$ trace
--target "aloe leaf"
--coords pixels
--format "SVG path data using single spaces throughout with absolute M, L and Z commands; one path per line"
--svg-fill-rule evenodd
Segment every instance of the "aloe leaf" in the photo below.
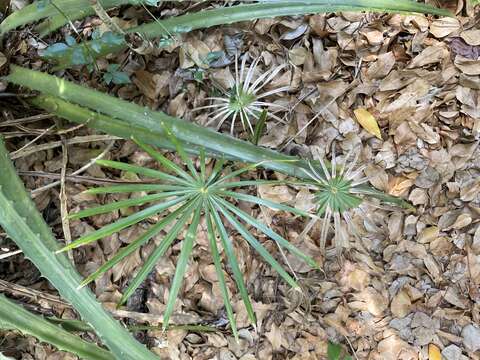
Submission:
M 219 190 L 215 193 L 225 196 L 231 197 L 240 200 L 268 207 L 272 209 L 284 211 L 292 213 L 298 215 L 308 217 L 312 216 L 308 212 L 292 207 L 254 196 L 237 192 Z
M 183 215 L 178 220 L 159 245 L 148 258 L 138 273 L 130 283 L 119 302 L 118 307 L 127 301 L 127 300 L 147 277 L 153 269 L 158 261 L 164 254 L 168 248 L 169 248 L 191 216 L 195 205 L 199 203 L 193 198 L 185 209 Z
M 297 283 L 283 268 L 273 257 L 257 239 L 255 239 L 241 223 L 233 217 L 229 211 L 224 208 L 221 204 L 221 199 L 215 198 L 216 202 L 215 203 L 216 207 L 235 228 L 259 254 L 263 257 L 265 261 L 269 263 L 272 268 L 277 271 L 280 276 L 293 288 L 300 289 L 299 285 Z
M 129 184 L 123 185 L 105 186 L 88 189 L 83 192 L 89 194 L 105 194 L 124 193 L 128 193 L 142 191 L 150 192 L 151 191 L 172 191 L 185 189 L 185 186 L 180 186 L 160 184 L 145 184 L 140 183 L 136 184 Z
M 285 248 L 293 254 L 302 259 L 309 265 L 314 268 L 320 269 L 320 266 L 310 257 L 305 254 L 299 249 L 277 233 L 267 226 L 258 221 L 254 218 L 238 208 L 227 202 L 222 199 L 217 199 L 220 203 L 233 213 L 237 215 L 242 220 L 258 229 L 275 241 L 281 246 Z
M 449 12 L 432 6 L 418 3 L 408 0 L 296 0 L 292 1 L 279 1 L 254 4 L 247 4 L 220 8 L 198 12 L 156 21 L 127 29 L 126 32 L 140 34 L 147 39 L 164 36 L 170 36 L 208 27 L 245 21 L 282 16 L 290 16 L 341 11 L 363 11 L 409 13 L 415 12 L 428 13 L 445 16 L 452 16 Z M 69 49 L 58 59 L 63 67 L 71 65 L 74 51 L 86 51 L 85 46 L 77 45 Z M 126 48 L 127 44 L 123 42 L 122 44 L 102 44 L 96 56 L 103 56 Z
M 209 241 L 215 268 L 221 292 L 227 315 L 234 337 L 238 342 L 238 332 L 236 323 L 227 287 L 222 267 L 214 229 L 210 212 L 208 207 L 206 207 L 206 214 L 205 214 L 207 225 L 207 234 Z
M 115 357 L 127 360 L 147 359 L 152 360 L 157 358 L 138 342 L 103 309 L 88 289 L 76 290 L 81 278 L 64 254 L 55 256 L 54 251 L 59 247 L 53 235 L 32 201 L 28 196 L 12 164 L 9 159 L 3 142 L 0 138 L 0 225 L 8 235 L 39 270 L 41 274 L 55 286 L 63 298 L 72 304 L 84 320 L 91 324 L 100 338 L 111 351 Z
M 247 312 L 248 317 L 252 324 L 256 324 L 256 317 L 245 284 L 242 273 L 239 266 L 234 250 L 233 245 L 230 239 L 219 215 L 217 211 L 213 202 L 209 200 L 209 208 L 214 220 L 215 226 L 218 232 L 224 249 L 226 253 L 229 264 L 239 291 Z
M 200 202 L 197 202 L 197 206 L 194 212 L 193 219 L 184 238 L 180 254 L 177 260 L 175 272 L 169 292 L 169 296 L 167 302 L 163 317 L 163 330 L 167 329 L 170 317 L 173 312 L 175 303 L 176 302 L 185 273 L 190 255 L 193 249 L 194 241 L 196 238 L 198 225 L 199 225 L 202 208 Z
M 180 195 L 184 195 L 192 191 L 190 190 L 183 190 L 179 191 L 175 191 L 149 195 L 118 201 L 108 204 L 89 208 L 69 215 L 69 219 L 78 219 L 91 216 L 107 213 L 120 209 L 128 208 L 128 207 L 140 205 L 162 199 L 166 198 Z
M 85 341 L 78 336 L 73 335 L 60 327 L 49 322 L 39 315 L 35 315 L 26 310 L 21 306 L 7 299 L 4 295 L 0 294 L 0 321 L 10 327 L 19 331 L 24 334 L 33 336 L 42 341 L 53 345 L 60 350 L 70 352 L 79 356 L 79 357 L 94 360 L 114 360 L 113 355 L 96 345 Z
M 156 235 L 169 224 L 179 216 L 179 214 L 186 210 L 187 204 L 185 204 L 162 219 L 152 226 L 138 238 L 136 239 L 125 247 L 121 249 L 109 260 L 102 265 L 93 273 L 83 280 L 80 286 L 84 286 L 93 281 L 117 264 L 126 257 L 132 253 Z
M 137 223 L 147 218 L 163 211 L 188 199 L 188 195 L 179 197 L 172 200 L 157 204 L 135 213 L 119 220 L 81 237 L 59 250 L 58 252 L 64 252 L 78 247 L 83 246 L 100 239 L 111 235 L 127 227 Z
M 0 36 L 2 36 L 7 32 L 21 26 L 44 19 L 48 19 L 37 28 L 44 35 L 53 30 L 66 24 L 69 20 L 73 21 L 87 16 L 95 14 L 90 0 L 54 0 L 47 2 L 44 6 L 40 6 L 38 1 L 26 6 L 19 10 L 14 12 L 5 19 L 0 25 Z M 96 0 L 106 9 L 125 4 L 135 4 L 139 2 L 138 0 Z M 64 17 L 68 15 L 68 20 Z
M 90 108 L 116 119 L 123 119 L 126 126 L 122 131 L 122 137 L 130 139 L 132 135 L 148 144 L 156 144 L 145 140 L 141 136 L 135 136 L 135 128 L 141 128 L 155 135 L 149 138 L 160 137 L 160 142 L 172 144 L 165 135 L 164 126 L 168 126 L 176 138 L 184 144 L 195 145 L 197 149 L 203 147 L 208 151 L 218 154 L 223 154 L 242 161 L 252 163 L 261 163 L 275 170 L 282 171 L 300 173 L 305 177 L 304 172 L 292 167 L 292 163 L 307 164 L 296 157 L 288 156 L 252 144 L 195 124 L 178 119 L 161 112 L 157 112 L 140 106 L 44 73 L 12 65 L 10 74 L 6 78 L 6 80 L 52 96 L 56 96 L 84 107 Z M 38 98 L 35 104 L 42 106 L 42 104 L 55 111 L 61 106 L 67 106 L 51 98 Z M 102 124 L 103 130 L 109 133 L 113 131 L 119 133 L 113 122 Z M 89 126 L 95 122 L 95 112 L 88 112 Z M 73 108 L 64 110 L 71 112 L 79 109 Z M 78 115 L 73 119 L 78 120 Z
M 149 177 L 171 182 L 175 184 L 180 183 L 188 186 L 192 184 L 191 183 L 160 171 L 143 167 L 129 164 L 121 162 L 108 160 L 97 160 L 96 163 L 101 166 L 112 168 L 125 171 L 131 172 Z
M 6 79 L 17 84 L 56 96 L 66 96 L 68 101 L 75 101 L 75 94 L 83 93 L 81 101 L 83 106 L 91 106 L 99 111 L 107 111 L 111 107 L 118 109 L 109 117 L 67 102 L 60 99 L 47 96 L 40 96 L 30 100 L 33 104 L 68 120 L 86 125 L 129 140 L 132 135 L 146 143 L 169 149 L 176 148 L 164 135 L 162 126 L 158 126 L 160 121 L 167 121 L 174 126 L 170 127 L 175 131 L 175 135 L 191 153 L 198 153 L 200 148 L 205 148 L 212 156 L 259 164 L 266 168 L 300 178 L 309 179 L 305 171 L 309 167 L 307 162 L 293 156 L 289 156 L 236 139 L 224 134 L 221 134 L 194 124 L 177 119 L 160 112 L 150 112 L 154 116 L 145 118 L 144 108 L 83 87 L 43 73 L 19 67 L 12 66 L 12 72 Z M 412 207 L 405 200 L 376 191 L 372 191 L 372 196 L 396 205 L 407 208 Z M 121 121 L 122 110 L 127 107 L 131 108 L 127 115 L 135 113 L 138 116 L 127 116 Z M 97 103 L 100 97 L 102 101 Z
M 171 161 L 150 146 L 140 141 L 133 139 L 133 141 L 153 158 L 165 167 L 171 171 L 176 173 L 187 181 L 191 182 L 195 180 L 186 172 L 179 166 L 172 161 Z

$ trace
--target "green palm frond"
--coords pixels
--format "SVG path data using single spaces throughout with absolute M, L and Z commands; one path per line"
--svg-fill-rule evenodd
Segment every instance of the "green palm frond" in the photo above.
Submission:
M 312 267 L 318 268 L 317 263 L 280 235 L 236 206 L 236 201 L 243 201 L 291 213 L 300 216 L 311 216 L 307 212 L 282 204 L 231 190 L 253 185 L 270 183 L 279 184 L 278 180 L 238 180 L 238 177 L 255 167 L 245 166 L 237 169 L 221 160 L 217 160 L 214 165 L 209 167 L 204 152 L 200 152 L 197 167 L 168 129 L 166 131 L 187 169 L 185 170 L 148 145 L 136 141 L 139 146 L 168 171 L 155 170 L 114 161 L 97 161 L 101 166 L 128 171 L 157 180 L 159 183 L 121 185 L 96 188 L 86 191 L 93 194 L 123 193 L 144 191 L 149 194 L 138 198 L 136 197 L 86 209 L 71 215 L 75 219 L 102 214 L 133 206 L 144 205 L 143 209 L 83 236 L 63 248 L 60 252 L 86 245 L 111 235 L 136 224 L 153 216 L 162 216 L 159 220 L 136 239 L 123 248 L 82 282 L 81 287 L 86 285 L 103 275 L 114 266 L 168 227 L 168 231 L 129 284 L 120 301 L 121 306 L 147 277 L 157 262 L 185 229 L 186 234 L 183 240 L 164 315 L 163 327 L 166 328 L 174 308 L 195 242 L 201 220 L 205 219 L 208 240 L 225 308 L 233 334 L 237 337 L 237 329 L 222 267 L 221 247 L 226 258 L 251 322 L 255 325 L 255 314 L 235 255 L 234 240 L 226 228 L 231 228 L 254 248 L 290 286 L 300 289 L 295 280 L 255 237 L 247 228 L 249 225 L 273 240 L 281 247 L 304 260 Z

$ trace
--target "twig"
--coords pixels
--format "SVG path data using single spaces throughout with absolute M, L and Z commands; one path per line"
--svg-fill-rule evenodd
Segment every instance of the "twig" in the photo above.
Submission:
M 71 179 L 73 175 L 74 176 L 82 173 L 92 166 L 98 160 L 103 158 L 110 150 L 113 146 L 116 140 L 112 140 L 102 152 L 96 157 L 90 160 L 87 164 L 83 166 L 79 169 L 75 171 L 71 174 L 67 176 L 67 174 L 62 174 L 64 175 L 60 177 L 65 181 L 67 179 Z M 31 192 L 32 196 L 35 196 L 41 192 L 61 184 L 61 179 L 60 181 L 56 181 L 49 184 L 33 190 Z
M 62 135 L 62 163 L 60 183 L 61 188 L 59 198 L 60 196 L 60 212 L 61 216 L 62 228 L 66 245 L 70 244 L 72 239 L 71 236 L 70 226 L 68 216 L 68 210 L 66 189 L 65 185 L 65 181 L 66 171 L 68 163 L 68 148 L 66 144 L 66 140 Z M 74 263 L 74 259 L 73 254 L 70 249 L 67 253 L 68 258 Z
M 29 123 L 51 118 L 55 116 L 51 114 L 38 114 L 40 115 L 35 115 L 33 116 L 16 119 L 11 120 L 7 120 L 0 123 L 0 128 L 2 127 L 15 126 L 13 125 L 24 124 Z
M 46 129 L 36 137 L 32 140 L 19 149 L 10 153 L 11 158 L 14 159 L 15 159 L 18 154 L 20 154 L 25 151 L 28 147 L 34 143 L 46 134 L 56 126 L 54 125 L 53 125 Z
M 2 254 L 0 254 L 0 260 L 3 259 L 5 259 L 12 256 L 16 255 L 23 252 L 21 251 L 23 250 L 17 250 L 9 252 Z
M 18 149 L 16 152 L 10 154 L 11 159 L 13 160 L 33 154 L 38 152 L 43 151 L 62 146 L 62 141 L 56 141 L 48 143 L 30 147 L 29 149 L 23 150 L 20 153 Z M 122 139 L 119 137 L 107 135 L 89 135 L 87 136 L 80 136 L 67 140 L 66 143 L 68 145 L 98 141 L 104 141 Z

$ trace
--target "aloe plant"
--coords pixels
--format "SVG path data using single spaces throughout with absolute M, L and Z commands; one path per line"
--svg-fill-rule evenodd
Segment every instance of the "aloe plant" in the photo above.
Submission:
M 188 259 L 192 251 L 201 218 L 205 219 L 210 248 L 228 318 L 234 335 L 238 337 L 237 329 L 222 267 L 217 239 L 221 242 L 250 320 L 255 324 L 255 317 L 235 254 L 232 240 L 227 233 L 224 221 L 230 224 L 278 273 L 293 288 L 300 289 L 295 281 L 241 222 L 242 221 L 274 240 L 277 244 L 303 260 L 313 267 L 318 267 L 314 260 L 304 254 L 287 240 L 251 216 L 234 205 L 232 201 L 245 201 L 302 216 L 310 216 L 305 211 L 233 190 L 263 184 L 278 184 L 280 181 L 258 180 L 237 180 L 238 177 L 255 168 L 254 164 L 236 169 L 225 165 L 224 160 L 217 160 L 214 166 L 208 172 L 205 153 L 200 150 L 199 171 L 182 146 L 167 127 L 166 134 L 187 167 L 186 171 L 146 144 L 137 141 L 138 145 L 169 172 L 161 171 L 114 161 L 102 160 L 96 161 L 99 165 L 130 172 L 158 180 L 157 184 L 145 183 L 100 187 L 88 190 L 89 194 L 129 193 L 148 192 L 152 194 L 90 208 L 71 215 L 75 219 L 102 214 L 133 206 L 151 204 L 143 209 L 82 237 L 64 247 L 60 252 L 79 247 L 109 236 L 155 215 L 163 215 L 163 217 L 84 280 L 81 285 L 85 285 L 96 279 L 168 227 L 169 231 L 138 272 L 121 298 L 120 305 L 128 299 L 153 269 L 155 265 L 181 233 L 187 227 L 164 314 L 163 327 L 166 328 L 181 286 L 182 279 L 186 270 Z
M 199 148 L 204 148 L 210 155 L 250 163 L 257 163 L 266 168 L 281 172 L 295 177 L 307 179 L 305 171 L 309 169 L 308 162 L 297 157 L 285 155 L 232 137 L 170 116 L 102 93 L 44 73 L 12 65 L 10 73 L 5 79 L 10 82 L 36 90 L 50 96 L 40 96 L 31 100 L 33 104 L 74 122 L 84 123 L 91 127 L 128 139 L 133 136 L 142 141 L 152 145 L 174 149 L 174 147 L 165 135 L 164 130 L 165 125 L 169 127 L 174 135 L 186 148 L 198 153 Z M 371 196 L 390 203 L 404 207 L 411 207 L 408 203 L 394 196 L 390 196 L 367 185 L 359 185 Z
M 74 21 L 95 14 L 91 0 L 37 0 L 8 16 L 0 25 L 0 37 L 9 31 L 22 26 L 45 19 L 34 28 L 43 37 L 53 31 L 66 24 L 70 21 Z M 100 0 L 99 2 L 103 8 L 108 9 L 113 7 L 128 4 L 136 5 L 141 2 L 138 0 Z
M 364 11 L 413 13 L 412 12 L 428 13 L 445 16 L 452 15 L 447 11 L 424 4 L 409 0 L 296 0 L 290 1 L 280 0 L 278 1 L 266 1 L 254 4 L 245 4 L 228 7 L 224 7 L 158 20 L 124 30 L 128 34 L 138 34 L 145 40 L 189 32 L 196 29 L 205 28 L 219 25 L 265 18 L 270 18 L 280 16 L 287 16 L 340 11 Z M 129 45 L 125 39 L 120 43 L 102 42 L 96 46 L 95 51 L 89 51 L 93 47 L 91 42 L 81 43 L 56 54 L 52 58 L 59 62 L 62 68 L 76 63 L 74 57 L 78 57 L 78 52 L 83 52 L 83 58 L 92 61 L 96 58 L 125 48 Z M 0 31 L 6 31 L 14 26 L 18 26 L 28 23 L 30 18 L 23 22 L 20 15 L 15 15 L 15 21 L 4 20 L 8 23 L 12 22 L 13 25 L 5 26 Z M 66 11 L 72 5 L 64 0 Z
M 190 24 L 195 17 L 180 16 L 176 26 L 191 26 L 192 29 L 268 17 L 306 14 L 316 12 L 351 11 L 412 12 L 421 12 L 447 16 L 448 13 L 437 8 L 407 0 L 332 0 L 328 1 L 322 0 L 282 0 L 273 2 L 267 0 L 260 4 L 241 5 L 229 8 L 221 8 L 214 12 L 210 11 L 205 14 L 204 18 L 208 23 L 203 26 L 199 24 L 192 25 Z M 90 0 L 51 0 L 49 1 L 37 1 L 10 15 L 0 26 L 0 36 L 13 29 L 43 19 L 47 19 L 36 28 L 44 35 L 71 21 L 95 14 Z M 152 24 L 146 25 L 130 30 L 130 32 L 144 33 L 148 36 L 164 35 L 166 30 L 170 32 L 175 32 L 174 24 L 162 23 L 156 25 Z M 147 5 L 152 2 L 139 0 L 97 0 L 104 9 L 127 4 L 137 5 L 142 3 Z M 212 20 L 211 16 L 224 16 L 223 21 L 218 19 Z M 305 6 L 310 8 L 300 9 Z M 270 14 L 264 12 L 269 10 Z
M 26 258 L 33 262 L 43 276 L 49 280 L 57 289 L 62 297 L 71 303 L 83 318 L 94 327 L 98 336 L 112 352 L 114 356 L 120 359 L 157 359 L 154 355 L 132 337 L 129 333 L 104 310 L 87 288 L 78 290 L 81 278 L 72 265 L 64 255 L 55 255 L 55 251 L 60 248 L 52 233 L 26 192 L 10 160 L 2 139 L 0 139 L 0 224 L 4 230 L 23 252 Z
M 113 355 L 107 351 L 94 344 L 89 343 L 79 337 L 72 334 L 58 326 L 55 325 L 38 315 L 34 315 L 19 305 L 0 294 L 0 327 L 4 328 L 17 330 L 26 335 L 31 335 L 42 341 L 55 346 L 60 350 L 67 351 L 75 354 L 82 358 L 94 360 L 114 360 Z

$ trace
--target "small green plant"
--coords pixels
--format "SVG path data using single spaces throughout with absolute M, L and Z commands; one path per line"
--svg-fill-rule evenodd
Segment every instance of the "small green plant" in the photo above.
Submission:
M 361 196 L 371 196 L 371 190 L 362 186 L 368 182 L 368 178 L 363 175 L 364 166 L 356 167 L 359 155 L 358 150 L 354 155 L 353 160 L 349 162 L 355 149 L 348 152 L 344 158 L 341 165 L 338 165 L 334 147 L 332 147 L 332 157 L 330 166 L 327 167 L 322 156 L 317 159 L 321 166 L 322 171 L 318 171 L 310 161 L 308 170 L 303 170 L 313 182 L 313 187 L 315 191 L 315 199 L 318 216 L 323 217 L 320 240 L 320 248 L 324 251 L 332 216 L 334 221 L 335 235 L 334 241 L 337 249 L 337 253 L 341 253 L 342 248 L 349 248 L 348 237 L 343 229 L 343 222 L 346 223 L 351 233 L 358 236 L 358 232 L 355 227 L 350 215 L 351 210 L 359 207 L 365 200 Z M 314 218 L 306 228 L 302 235 L 310 229 L 318 219 Z
M 351 356 L 348 355 L 341 345 L 328 341 L 327 352 L 327 356 L 328 360 L 353 360 Z
M 128 74 L 124 72 L 119 70 L 120 65 L 118 64 L 109 64 L 107 67 L 106 71 L 103 75 L 103 79 L 106 84 L 108 85 L 111 83 L 118 85 L 121 84 L 127 84 L 131 82 Z
M 158 180 L 161 183 L 133 184 L 103 187 L 86 190 L 91 194 L 151 192 L 151 194 L 137 198 L 132 198 L 84 210 L 70 216 L 75 219 L 106 213 L 120 209 L 155 202 L 156 203 L 93 232 L 85 235 L 60 250 L 64 251 L 88 244 L 111 235 L 148 218 L 154 215 L 163 214 L 163 218 L 153 225 L 139 237 L 121 250 L 82 282 L 82 287 L 96 279 L 169 226 L 168 233 L 146 261 L 134 278 L 120 300 L 121 305 L 127 300 L 153 269 L 155 265 L 181 233 L 183 229 L 187 228 L 173 278 L 164 317 L 163 327 L 166 328 L 174 307 L 195 241 L 201 219 L 205 219 L 209 243 L 227 314 L 233 334 L 237 337 L 237 329 L 221 263 L 218 240 L 224 250 L 250 320 L 255 325 L 255 316 L 235 254 L 233 242 L 226 229 L 225 222 L 234 228 L 278 273 L 291 287 L 299 289 L 298 284 L 251 233 L 241 221 L 263 233 L 272 239 L 280 246 L 307 262 L 311 267 L 318 268 L 317 263 L 280 235 L 236 206 L 233 201 L 243 201 L 284 211 L 301 216 L 310 216 L 301 210 L 237 191 L 232 190 L 261 184 L 278 183 L 280 181 L 256 180 L 237 180 L 239 176 L 256 167 L 245 166 L 235 170 L 232 165 L 226 166 L 224 161 L 217 160 L 209 172 L 204 152 L 200 153 L 198 170 L 181 145 L 173 136 L 170 131 L 166 130 L 170 139 L 176 146 L 177 152 L 187 167 L 187 171 L 147 145 L 137 141 L 137 144 L 170 173 L 113 161 L 102 160 L 98 161 L 99 165 L 130 172 Z
M 286 107 L 264 100 L 269 96 L 288 91 L 290 87 L 286 86 L 263 92 L 259 92 L 266 86 L 285 68 L 285 65 L 280 65 L 272 68 L 260 75 L 256 73 L 257 68 L 260 58 L 254 59 L 247 71 L 246 66 L 247 56 L 244 56 L 239 70 L 238 62 L 238 58 L 235 59 L 235 79 L 228 92 L 223 89 L 224 97 L 212 97 L 206 99 L 214 101 L 213 104 L 197 108 L 196 110 L 207 109 L 214 109 L 207 115 L 211 118 L 206 123 L 207 126 L 216 122 L 217 131 L 227 119 L 231 117 L 230 133 L 233 134 L 236 120 L 238 117 L 242 124 L 244 130 L 248 131 L 253 135 L 255 132 L 253 124 L 253 120 L 258 121 L 263 109 L 268 110 L 276 107 L 276 111 L 281 110 L 285 110 Z M 268 111 L 267 115 L 281 122 L 284 121 L 275 114 L 275 111 Z

